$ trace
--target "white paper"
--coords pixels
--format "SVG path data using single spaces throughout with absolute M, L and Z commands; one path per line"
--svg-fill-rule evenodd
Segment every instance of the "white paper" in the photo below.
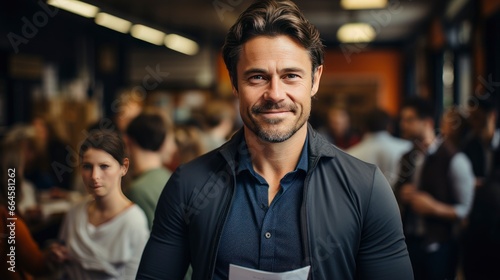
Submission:
M 268 272 L 252 269 L 246 268 L 241 266 L 230 264 L 229 273 L 229 280 L 307 280 L 311 266 L 307 266 L 296 270 L 286 272 L 278 273 Z

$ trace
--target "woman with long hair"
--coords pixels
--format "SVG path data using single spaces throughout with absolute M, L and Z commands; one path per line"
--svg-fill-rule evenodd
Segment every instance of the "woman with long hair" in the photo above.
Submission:
M 142 252 L 149 236 L 147 220 L 143 211 L 123 194 L 121 184 L 121 178 L 128 172 L 129 160 L 125 154 L 125 146 L 123 140 L 114 131 L 92 131 L 84 141 L 79 150 L 81 174 L 85 187 L 89 193 L 91 198 L 76 206 L 68 212 L 63 223 L 60 234 L 61 244 L 52 246 L 52 251 L 56 260 L 63 263 L 65 278 L 70 279 L 135 279 L 136 273 Z

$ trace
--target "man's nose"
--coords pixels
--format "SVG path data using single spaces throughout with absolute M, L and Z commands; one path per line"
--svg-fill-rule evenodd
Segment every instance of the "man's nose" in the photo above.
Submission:
M 264 97 L 267 100 L 271 100 L 276 103 L 281 101 L 285 98 L 286 94 L 285 94 L 283 85 L 281 84 L 282 80 L 278 77 L 272 77 L 269 82 Z

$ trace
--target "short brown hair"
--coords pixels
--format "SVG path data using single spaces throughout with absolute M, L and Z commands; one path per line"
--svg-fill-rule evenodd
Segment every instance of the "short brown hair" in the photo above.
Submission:
M 318 29 L 306 19 L 297 6 L 292 1 L 286 0 L 265 0 L 255 2 L 241 14 L 236 22 L 230 29 L 226 36 L 224 45 L 222 50 L 224 61 L 229 72 L 233 86 L 237 89 L 237 77 L 236 68 L 242 45 L 249 40 L 257 36 L 272 36 L 285 35 L 291 37 L 303 46 L 309 53 L 312 63 L 313 74 L 319 66 L 323 64 L 323 58 L 324 48 L 319 35 Z
M 136 143 L 140 147 L 145 150 L 156 152 L 160 150 L 167 136 L 167 133 L 171 133 L 167 124 L 163 116 L 153 111 L 143 112 L 133 119 L 129 124 L 126 129 L 126 135 Z

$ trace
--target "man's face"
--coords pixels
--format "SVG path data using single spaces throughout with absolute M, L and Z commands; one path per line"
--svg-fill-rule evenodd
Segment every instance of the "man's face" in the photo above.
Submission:
M 278 36 L 274 37 L 258 36 L 243 44 L 237 66 L 237 78 L 238 90 L 233 88 L 234 94 L 239 98 L 241 117 L 246 127 L 261 139 L 268 142 L 282 142 L 288 139 L 304 126 L 310 116 L 311 106 L 311 98 L 317 92 L 322 71 L 321 65 L 314 74 L 314 84 L 312 80 L 312 62 L 306 49 L 288 36 Z
M 415 140 L 422 139 L 425 132 L 426 126 L 426 120 L 420 119 L 416 112 L 413 108 L 403 108 L 401 112 L 400 127 L 403 138 L 410 140 Z

